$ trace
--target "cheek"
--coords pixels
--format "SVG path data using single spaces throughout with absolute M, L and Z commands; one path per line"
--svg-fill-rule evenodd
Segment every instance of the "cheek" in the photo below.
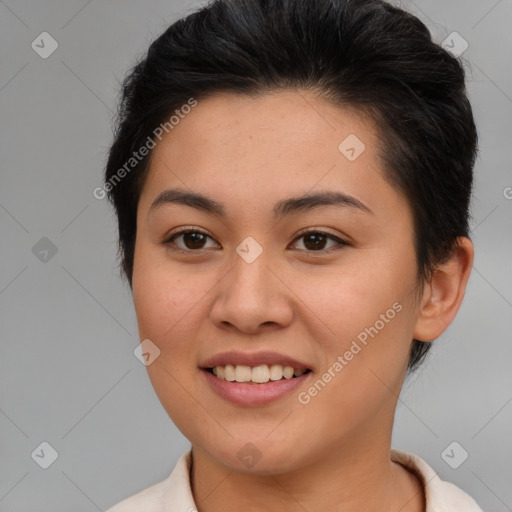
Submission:
M 311 313 L 323 326 L 322 330 L 330 339 L 347 341 L 378 322 L 379 331 L 384 320 L 387 329 L 398 315 L 396 309 L 404 309 L 393 305 L 398 302 L 403 306 L 409 292 L 395 266 L 376 265 L 370 261 L 366 263 L 362 261 L 357 265 L 347 266 L 333 272 L 321 268 L 306 272 L 300 272 L 289 278 L 293 285 L 293 290 Z M 408 268 L 402 270 L 408 273 Z M 401 312 L 402 317 L 407 315 Z M 384 315 L 383 321 L 380 315 Z
M 197 396 L 194 377 L 198 371 L 196 364 L 197 360 L 196 345 L 193 341 L 197 338 L 196 327 L 199 323 L 199 316 L 206 314 L 201 309 L 201 299 L 210 287 L 204 281 L 204 276 L 185 273 L 163 261 L 152 251 L 139 247 L 135 257 L 133 279 L 133 300 L 137 318 L 140 340 L 149 339 L 159 348 L 160 354 L 146 369 L 152 385 L 163 407 L 179 429 L 188 433 L 190 426 L 199 423 L 199 408 L 190 408 L 191 396 Z
M 405 274 L 414 276 L 414 266 L 408 267 L 402 266 L 402 277 L 398 269 L 399 265 L 373 265 L 368 262 L 357 269 L 322 278 L 311 274 L 302 279 L 297 295 L 303 298 L 306 308 L 314 313 L 314 324 L 309 325 L 318 350 L 320 346 L 323 354 L 321 373 L 331 371 L 336 377 L 324 376 L 333 383 L 325 397 L 354 408 L 368 407 L 368 400 L 375 400 L 374 407 L 391 389 L 399 390 L 401 376 L 409 358 L 415 312 L 411 298 L 411 288 L 403 278 Z M 366 402 L 357 400 L 358 395 L 366 395 Z
M 371 418 L 384 417 L 391 418 L 397 397 L 400 392 L 403 374 L 407 365 L 411 340 L 409 336 L 409 312 L 405 306 L 397 301 L 389 303 L 377 301 L 369 305 L 367 301 L 364 309 L 354 309 L 352 314 L 341 313 L 336 316 L 332 310 L 332 326 L 338 335 L 332 343 L 322 343 L 325 354 L 325 363 L 317 374 L 317 378 L 308 388 L 304 389 L 300 399 L 304 413 L 315 420 L 318 430 L 324 433 L 327 439 L 335 431 L 335 437 L 344 438 L 351 432 L 355 432 Z
M 201 310 L 201 301 L 211 287 L 209 283 L 207 274 L 200 272 L 184 272 L 179 265 L 171 263 L 158 251 L 140 248 L 136 253 L 134 262 L 133 285 L 133 299 L 141 338 L 149 338 L 157 344 L 161 350 L 166 350 L 167 345 L 175 339 L 180 339 L 187 330 L 194 325 L 194 321 Z

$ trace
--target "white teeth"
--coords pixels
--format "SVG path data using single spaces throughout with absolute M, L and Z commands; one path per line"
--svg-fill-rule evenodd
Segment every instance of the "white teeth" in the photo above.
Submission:
M 224 375 L 225 380 L 230 381 L 235 381 L 235 368 L 233 365 L 229 365 L 229 364 L 225 366 L 224 369 L 225 377 Z
M 256 367 L 252 368 L 251 379 L 253 382 L 260 383 L 265 383 L 269 381 L 270 377 L 270 373 L 269 369 L 267 365 L 261 365 Z
M 266 383 L 270 380 L 275 381 L 283 379 L 290 379 L 294 376 L 298 377 L 304 374 L 308 370 L 296 370 L 290 366 L 283 366 L 278 364 L 266 365 L 260 365 L 255 367 L 251 367 L 247 365 L 233 365 L 229 364 L 224 366 L 217 366 L 212 369 L 212 373 L 218 378 L 232 382 L 234 381 L 243 383 L 243 382 Z
M 288 366 L 285 366 L 283 370 L 283 376 L 287 379 L 293 378 L 294 370 L 292 367 Z
M 283 367 L 280 365 L 271 365 L 270 368 L 270 379 L 273 380 L 281 380 L 283 377 Z
M 248 382 L 251 380 L 251 376 L 252 372 L 250 366 L 241 365 L 237 365 L 235 368 L 235 380 L 238 382 Z

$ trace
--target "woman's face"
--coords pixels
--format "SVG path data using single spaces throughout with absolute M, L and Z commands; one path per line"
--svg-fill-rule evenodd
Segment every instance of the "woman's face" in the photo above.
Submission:
M 342 108 L 330 105 L 307 91 L 282 91 L 253 98 L 232 94 L 219 94 L 200 101 L 156 146 L 138 207 L 133 282 L 133 294 L 141 341 L 148 339 L 161 351 L 153 351 L 147 370 L 157 395 L 171 418 L 193 445 L 218 463 L 236 470 L 286 472 L 341 452 L 355 455 L 376 445 L 389 442 L 395 406 L 405 373 L 418 312 L 416 263 L 411 212 L 404 197 L 384 180 L 373 123 Z M 299 370 L 293 379 L 279 364 Z M 179 194 L 194 194 L 208 199 L 185 199 Z M 242 383 L 225 379 L 251 379 L 264 382 Z M 189 234 L 175 234 L 185 228 Z

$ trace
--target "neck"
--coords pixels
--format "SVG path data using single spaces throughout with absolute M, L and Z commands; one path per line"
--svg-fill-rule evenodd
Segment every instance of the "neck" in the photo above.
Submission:
M 206 452 L 197 447 L 193 447 L 193 461 L 191 473 L 191 486 L 199 512 L 229 512 L 242 509 L 247 512 L 265 511 L 270 512 L 294 512 L 301 509 L 310 512 L 333 510 L 340 512 L 399 510 L 403 512 L 423 512 L 425 507 L 423 489 L 419 481 L 403 467 L 391 461 L 389 457 L 391 432 L 387 432 L 380 436 L 363 436 L 358 440 L 352 438 L 349 445 L 340 445 L 334 450 L 331 445 L 326 452 L 317 454 L 314 458 L 300 467 L 284 473 L 274 474 L 267 472 L 256 474 L 239 472 L 219 464 Z

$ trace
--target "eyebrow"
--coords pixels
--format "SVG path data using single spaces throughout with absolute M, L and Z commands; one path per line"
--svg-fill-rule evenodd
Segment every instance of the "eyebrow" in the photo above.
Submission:
M 306 211 L 323 206 L 329 206 L 346 207 L 372 214 L 374 213 L 369 207 L 354 197 L 341 192 L 329 191 L 321 191 L 314 193 L 309 193 L 302 196 L 294 197 L 279 201 L 274 206 L 273 211 L 275 218 L 280 218 L 292 214 Z M 179 204 L 189 206 L 201 211 L 224 218 L 227 217 L 226 210 L 224 205 L 204 195 L 179 189 L 167 189 L 160 193 L 152 203 L 148 212 L 148 216 L 161 207 L 168 204 Z

